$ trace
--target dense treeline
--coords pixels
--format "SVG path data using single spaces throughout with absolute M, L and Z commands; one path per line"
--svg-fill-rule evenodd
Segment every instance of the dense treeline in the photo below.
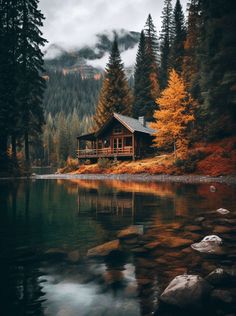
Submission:
M 235 93 L 236 71 L 236 37 L 235 33 L 236 21 L 236 6 L 233 0 L 229 0 L 226 4 L 223 0 L 189 0 L 186 22 L 183 12 L 181 2 L 177 0 L 173 9 L 171 0 L 165 0 L 162 17 L 162 27 L 160 35 L 160 60 L 156 73 L 156 77 L 162 90 L 156 101 L 155 118 L 160 121 L 166 121 L 167 110 L 160 109 L 161 102 L 167 91 L 172 91 L 172 95 L 169 95 L 169 106 L 178 99 L 178 93 L 174 96 L 173 81 L 173 69 L 180 82 L 184 84 L 183 91 L 194 99 L 194 121 L 188 129 L 188 134 L 192 136 L 188 143 L 198 140 L 208 140 L 233 134 L 235 130 L 236 114 L 236 97 Z M 134 92 L 135 98 L 133 109 L 133 116 L 145 115 L 148 119 L 150 113 L 151 105 L 149 105 L 149 112 L 146 108 L 151 89 L 147 74 L 148 70 L 146 53 L 150 50 L 146 33 L 142 31 L 137 55 L 134 80 L 135 84 Z M 173 128 L 175 128 L 173 115 L 167 119 L 173 121 Z M 189 109 L 184 108 L 183 117 Z M 181 99 L 183 105 L 186 99 Z M 169 77 L 172 72 L 172 81 Z
M 42 77 L 43 67 L 43 55 L 40 49 L 44 45 L 46 41 L 42 36 L 40 29 L 44 18 L 38 7 L 38 0 L 1 0 L 0 5 L 0 103 L 0 172 L 12 172 L 12 170 L 8 170 L 11 166 L 17 168 L 17 161 L 16 157 L 17 145 L 24 143 L 25 160 L 25 167 L 27 171 L 30 165 L 29 146 L 31 139 L 40 133 L 44 120 L 44 114 L 42 106 L 42 102 L 45 85 L 45 81 Z M 8 148 L 10 142 L 11 144 L 11 152 L 9 153 Z
M 92 78 L 83 79 L 79 73 L 70 73 L 66 74 L 66 75 L 59 71 L 54 72 L 52 71 L 47 71 L 47 88 L 45 92 L 44 99 L 44 107 L 46 112 L 51 114 L 53 117 L 60 112 L 62 112 L 67 115 L 71 113 L 75 108 L 81 120 L 85 116 L 92 116 L 95 110 L 99 92 L 101 87 L 101 79 L 95 80 Z

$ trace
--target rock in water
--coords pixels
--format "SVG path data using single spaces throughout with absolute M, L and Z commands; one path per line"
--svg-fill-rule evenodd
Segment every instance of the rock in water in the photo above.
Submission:
M 220 208 L 216 210 L 216 212 L 222 215 L 226 215 L 226 214 L 230 213 L 230 211 L 226 209 L 222 208 Z
M 132 226 L 131 226 L 125 229 L 120 231 L 118 235 L 118 238 L 123 239 L 128 238 L 132 238 L 136 237 L 140 235 L 143 235 L 143 225 L 134 225 Z
M 212 286 L 206 281 L 198 275 L 191 275 L 183 274 L 185 275 L 180 275 L 176 277 L 172 280 L 168 286 L 160 296 L 161 301 L 166 304 L 176 306 L 181 308 L 194 307 L 201 307 L 204 300 L 208 295 L 212 288 Z
M 216 192 L 216 187 L 212 185 L 210 187 L 210 192 L 214 192 L 212 193 Z
M 103 244 L 88 250 L 87 256 L 90 257 L 102 256 L 106 256 L 110 254 L 113 251 L 119 251 L 120 249 L 120 244 L 119 240 L 115 240 Z
M 204 237 L 199 243 L 195 243 L 191 245 L 191 248 L 195 250 L 203 253 L 216 254 L 221 254 L 222 252 L 221 246 L 220 246 L 222 243 L 222 239 L 216 235 L 211 235 Z
M 205 279 L 210 283 L 215 286 L 217 286 L 224 285 L 228 283 L 230 279 L 230 275 L 223 269 L 221 268 L 217 268 L 209 274 L 207 276 Z

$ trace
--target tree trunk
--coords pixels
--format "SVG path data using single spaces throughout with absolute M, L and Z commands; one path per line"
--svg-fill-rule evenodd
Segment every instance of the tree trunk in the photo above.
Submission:
M 8 159 L 7 152 L 7 136 L 5 135 L 1 136 L 0 137 L 0 172 L 8 171 L 7 170 Z
M 16 145 L 16 139 L 15 135 L 12 135 L 11 139 L 12 145 L 12 158 L 15 163 L 17 160 Z
M 174 147 L 174 154 L 175 160 L 177 158 L 176 151 L 176 143 L 174 139 L 173 149 Z
M 30 170 L 30 162 L 29 147 L 29 137 L 28 132 L 25 132 L 25 138 L 24 136 L 25 144 L 25 165 L 26 173 L 29 174 Z

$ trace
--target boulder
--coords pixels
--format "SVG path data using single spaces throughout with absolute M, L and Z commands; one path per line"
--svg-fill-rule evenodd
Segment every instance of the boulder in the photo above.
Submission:
M 221 268 L 218 268 L 216 269 L 206 276 L 205 280 L 206 280 L 210 283 L 215 286 L 219 286 L 222 285 L 227 284 L 230 278 L 230 276 L 225 270 Z
M 204 300 L 209 294 L 212 288 L 212 286 L 206 281 L 198 275 L 190 275 L 184 274 L 176 277 L 172 280 L 168 286 L 160 296 L 160 300 L 166 304 L 182 308 L 197 307 L 201 307 Z
M 183 247 L 191 245 L 192 241 L 193 240 L 187 239 L 186 239 L 179 237 L 175 236 L 177 237 L 169 237 L 163 238 L 161 245 L 162 246 L 169 248 L 174 248 Z
M 119 251 L 120 249 L 120 244 L 119 240 L 114 240 L 109 242 L 108 242 L 93 248 L 88 250 L 87 255 L 89 257 L 105 256 L 109 255 L 112 251 Z
M 230 213 L 230 211 L 226 209 L 222 208 L 220 208 L 216 210 L 216 212 L 222 215 L 226 215 L 226 214 Z
M 122 239 L 129 238 L 133 238 L 138 236 L 143 235 L 143 225 L 135 225 L 131 226 L 125 229 L 120 231 L 118 235 L 118 238 Z
M 222 303 L 228 304 L 232 303 L 233 299 L 231 294 L 230 292 L 226 290 L 214 289 L 211 294 L 211 297 L 213 301 L 223 302 Z
M 151 242 L 143 246 L 146 247 L 144 248 L 151 250 L 156 248 L 160 246 L 161 244 L 161 242 L 159 241 L 153 241 L 155 242 Z
M 202 253 L 213 254 L 221 254 L 222 252 L 221 243 L 222 245 L 222 239 L 219 237 L 215 235 L 211 235 L 204 237 L 199 243 L 195 243 L 191 245 L 191 248 L 197 251 Z

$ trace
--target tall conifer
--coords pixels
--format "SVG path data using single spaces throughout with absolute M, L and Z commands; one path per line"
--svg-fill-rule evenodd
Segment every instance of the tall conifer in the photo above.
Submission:
M 199 72 L 199 62 L 197 59 L 197 51 L 200 38 L 200 7 L 199 0 L 191 0 L 188 6 L 187 34 L 186 39 L 184 45 L 184 52 L 183 65 L 182 72 L 186 87 L 191 94 L 196 98 L 199 94 L 198 74 Z
M 158 96 L 160 95 L 159 79 L 159 75 L 158 66 L 159 60 L 158 56 L 159 48 L 157 35 L 155 26 L 154 25 L 151 15 L 149 13 L 144 29 L 144 33 L 146 38 L 147 60 L 147 66 L 150 72 L 149 74 L 149 78 L 151 82 L 151 95 L 154 102 Z M 153 108 L 150 108 L 147 114 L 147 119 L 152 119 L 153 113 L 155 107 L 153 104 Z
M 149 64 L 147 59 L 146 39 L 143 30 L 140 36 L 140 40 L 137 54 L 136 59 L 134 79 L 134 95 L 133 116 L 137 118 L 140 116 L 145 116 L 150 112 L 149 109 L 153 109 L 154 100 L 151 95 L 151 82 L 149 77 L 150 73 Z
M 162 25 L 160 37 L 161 42 L 160 43 L 161 64 L 160 67 L 160 79 L 161 87 L 163 88 L 165 87 L 167 83 L 169 64 L 170 54 L 171 44 L 173 36 L 172 31 L 172 1 L 170 0 L 165 0 L 164 3 L 164 7 L 162 13 Z
M 44 117 L 42 105 L 43 95 L 45 86 L 45 82 L 42 77 L 43 67 L 43 54 L 41 51 L 41 47 L 45 45 L 46 41 L 42 36 L 40 29 L 43 25 L 44 16 L 38 8 L 38 4 L 39 0 L 20 0 L 21 28 L 19 43 L 20 57 L 19 56 L 20 72 L 20 84 L 18 92 L 18 96 L 20 103 L 22 114 L 21 120 L 22 120 L 23 131 L 25 143 L 25 160 L 27 169 L 29 168 L 30 162 L 29 150 L 30 136 L 32 134 L 41 132 L 41 128 L 44 121 Z
M 183 60 L 184 52 L 184 44 L 186 36 L 185 18 L 180 0 L 177 0 L 175 6 L 173 13 L 172 28 L 173 35 L 173 39 L 171 47 L 170 62 L 170 67 L 175 69 L 178 73 L 181 73 L 182 69 Z
M 115 38 L 112 48 L 108 63 L 105 71 L 105 75 L 95 115 L 95 121 L 98 127 L 102 126 L 107 119 L 115 112 L 126 115 L 130 115 L 133 99 L 131 91 L 128 85 L 128 82 L 125 73 L 123 64 L 121 60 L 120 53 L 118 47 L 117 38 Z

